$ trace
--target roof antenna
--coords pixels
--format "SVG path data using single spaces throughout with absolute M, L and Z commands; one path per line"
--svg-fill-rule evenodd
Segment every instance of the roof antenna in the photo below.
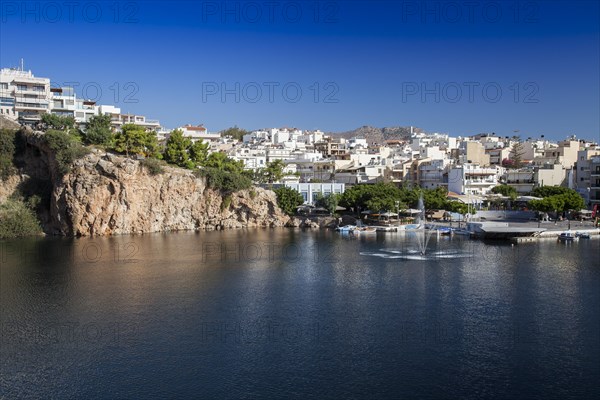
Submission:
M 21 63 L 20 68 L 21 66 L 21 72 L 25 71 L 24 70 L 24 61 L 22 57 L 21 59 Z

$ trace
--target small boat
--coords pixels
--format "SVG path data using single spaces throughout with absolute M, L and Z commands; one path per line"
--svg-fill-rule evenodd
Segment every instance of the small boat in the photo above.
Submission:
M 440 235 L 450 235 L 452 234 L 452 230 L 449 228 L 445 227 L 444 227 L 437 228 L 437 230 Z
M 558 235 L 558 240 L 561 241 L 567 242 L 574 241 L 577 237 L 571 232 L 563 232 Z
M 364 234 L 375 234 L 377 231 L 378 230 L 374 227 L 359 227 L 354 230 L 353 233 Z
M 581 232 L 577 232 L 575 236 L 581 239 L 590 239 L 591 237 L 589 233 Z
M 338 227 L 337 226 L 336 231 L 342 232 L 346 232 L 346 233 L 350 232 L 354 232 L 353 231 L 358 228 L 354 225 L 347 225 L 342 227 Z

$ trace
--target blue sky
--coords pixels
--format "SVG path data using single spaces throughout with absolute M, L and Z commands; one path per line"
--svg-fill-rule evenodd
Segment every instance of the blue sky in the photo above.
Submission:
M 3 1 L 0 6 L 0 66 L 17 66 L 22 57 L 35 75 L 49 77 L 56 83 L 78 82 L 77 93 L 103 104 L 115 104 L 125 112 L 144 114 L 170 128 L 189 123 L 203 123 L 212 131 L 235 125 L 249 129 L 276 126 L 291 126 L 328 131 L 350 130 L 363 125 L 383 126 L 402 125 L 458 135 L 492 132 L 508 136 L 518 129 L 520 136 L 562 138 L 569 134 L 600 141 L 600 9 L 598 1 L 305 1 L 236 1 L 122 2 L 106 1 L 42 2 Z

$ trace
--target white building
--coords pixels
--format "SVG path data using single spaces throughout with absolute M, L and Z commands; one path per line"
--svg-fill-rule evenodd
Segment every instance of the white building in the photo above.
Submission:
M 31 71 L 25 71 L 21 68 L 4 68 L 0 70 L 0 114 L 13 120 L 19 120 L 25 123 L 34 123 L 40 120 L 42 114 L 49 112 L 50 86 L 50 82 L 49 78 L 45 78 L 35 77 Z
M 344 193 L 345 189 L 345 185 L 342 183 L 286 183 L 285 186 L 289 187 L 296 190 L 303 196 L 305 204 L 314 204 L 320 194 L 326 196 L 333 193 L 338 194 Z
M 194 142 L 201 140 L 207 142 L 219 142 L 221 138 L 221 132 L 211 133 L 202 125 L 193 126 L 189 124 L 186 125 L 177 129 L 182 131 L 184 137 L 188 137 Z
M 491 189 L 499 184 L 498 179 L 502 174 L 504 170 L 501 166 L 483 168 L 476 164 L 465 164 L 451 168 L 448 174 L 448 191 L 463 195 L 484 195 L 489 193 Z

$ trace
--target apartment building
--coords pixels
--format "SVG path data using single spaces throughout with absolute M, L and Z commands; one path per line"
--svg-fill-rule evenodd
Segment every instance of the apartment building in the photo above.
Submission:
M 42 114 L 49 112 L 50 86 L 50 78 L 35 77 L 31 71 L 24 71 L 23 68 L 4 68 L 0 70 L 0 114 L 13 120 L 28 124 L 34 123 L 40 120 Z
M 584 198 L 588 204 L 594 204 L 600 201 L 600 147 L 596 146 L 593 146 L 579 151 L 577 155 L 577 160 L 575 166 L 575 188 Z
M 464 164 L 450 168 L 448 175 L 448 190 L 455 193 L 465 195 L 484 195 L 490 193 L 492 188 L 499 184 L 498 177 L 503 174 L 504 168 L 498 166 L 494 167 L 485 167 L 475 164 Z
M 194 126 L 189 124 L 185 124 L 187 125 L 177 128 L 182 131 L 184 137 L 188 137 L 194 142 L 201 140 L 207 142 L 218 142 L 221 140 L 221 136 L 220 132 L 210 133 L 202 124 Z

